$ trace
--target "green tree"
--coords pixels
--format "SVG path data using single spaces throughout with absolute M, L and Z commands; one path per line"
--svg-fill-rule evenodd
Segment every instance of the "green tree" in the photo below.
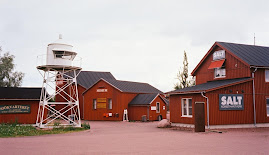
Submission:
M 182 71 L 179 71 L 177 75 L 177 78 L 175 78 L 179 80 L 179 82 L 175 84 L 174 88 L 175 90 L 180 89 L 191 86 L 195 85 L 195 81 L 192 80 L 194 80 L 193 77 L 190 81 L 189 77 L 188 72 L 188 61 L 186 52 L 184 50 L 183 66 Z
M 20 72 L 14 72 L 14 66 L 15 68 L 14 61 L 13 63 L 15 57 L 14 55 L 10 55 L 9 52 L 4 53 L 2 57 L 2 49 L 0 46 L 0 87 L 16 87 L 21 86 L 23 77 L 24 77 L 24 73 Z

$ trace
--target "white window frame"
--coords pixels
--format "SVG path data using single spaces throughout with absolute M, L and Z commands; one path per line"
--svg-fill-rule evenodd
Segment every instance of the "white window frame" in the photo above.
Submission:
M 214 71 L 214 78 L 225 78 L 226 76 L 226 69 L 224 68 L 215 68 Z M 224 75 L 221 76 L 221 75 L 218 77 L 216 77 L 216 73 L 218 69 L 221 73 L 222 72 L 224 71 Z
M 265 70 L 265 82 L 269 82 L 269 70 Z
M 269 112 L 268 107 L 269 109 L 269 104 L 267 104 L 267 100 L 269 100 L 268 96 L 266 99 L 266 104 L 265 102 L 266 106 L 266 109 L 267 117 L 269 117 Z
M 111 110 L 112 108 L 112 99 L 110 97 L 108 100 L 108 109 Z
M 97 100 L 95 99 L 93 99 L 93 109 L 96 110 L 97 108 Z
M 160 102 L 156 102 L 156 113 L 160 113 Z
M 181 101 L 181 109 L 182 113 L 181 117 L 190 117 L 191 119 L 192 115 L 191 113 L 190 115 L 189 108 L 190 110 L 189 104 L 189 100 L 191 100 L 191 104 L 192 104 L 192 98 L 182 98 Z M 183 100 L 186 100 L 186 110 L 187 114 L 185 116 L 184 111 L 184 107 Z M 192 107 L 194 106 L 191 105 L 191 111 L 193 108 Z

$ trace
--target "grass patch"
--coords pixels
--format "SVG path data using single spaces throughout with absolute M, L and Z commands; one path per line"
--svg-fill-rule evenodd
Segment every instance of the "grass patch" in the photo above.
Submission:
M 0 124 L 0 137 L 12 137 L 31 136 L 36 136 L 50 134 L 57 134 L 73 132 L 79 131 L 88 130 L 90 129 L 90 125 L 85 123 L 83 123 L 81 128 L 76 128 L 71 126 L 63 127 L 59 127 L 51 129 L 38 129 L 30 125 L 19 125 L 14 123 L 12 124 Z

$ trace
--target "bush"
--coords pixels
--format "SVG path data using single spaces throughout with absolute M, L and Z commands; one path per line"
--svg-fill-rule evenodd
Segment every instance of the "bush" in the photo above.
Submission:
M 88 123 L 83 123 L 82 126 L 84 129 L 90 129 L 90 124 Z

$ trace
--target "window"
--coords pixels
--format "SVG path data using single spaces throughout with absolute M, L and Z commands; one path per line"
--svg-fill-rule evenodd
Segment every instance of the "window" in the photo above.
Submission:
M 97 109 L 97 106 L 96 99 L 93 99 L 93 109 Z
M 61 51 L 56 50 L 58 51 L 54 50 L 53 50 L 54 56 L 56 58 L 60 58 L 69 60 L 73 60 L 75 58 L 76 54 L 75 52 Z
M 53 51 L 56 58 L 62 58 L 64 55 L 64 51 Z
M 265 70 L 265 81 L 268 82 L 269 82 L 269 70 Z
M 156 102 L 156 113 L 160 113 L 160 103 L 158 102 Z
M 269 98 L 267 98 L 266 101 L 266 103 L 267 115 L 269 118 Z
M 183 98 L 181 103 L 183 104 L 181 104 L 182 110 L 182 116 L 187 117 L 192 117 L 192 99 L 188 98 L 190 99 Z
M 214 72 L 215 78 L 222 78 L 226 76 L 226 72 L 225 68 L 215 68 L 215 74 Z
M 108 99 L 108 109 L 112 109 L 112 99 Z

